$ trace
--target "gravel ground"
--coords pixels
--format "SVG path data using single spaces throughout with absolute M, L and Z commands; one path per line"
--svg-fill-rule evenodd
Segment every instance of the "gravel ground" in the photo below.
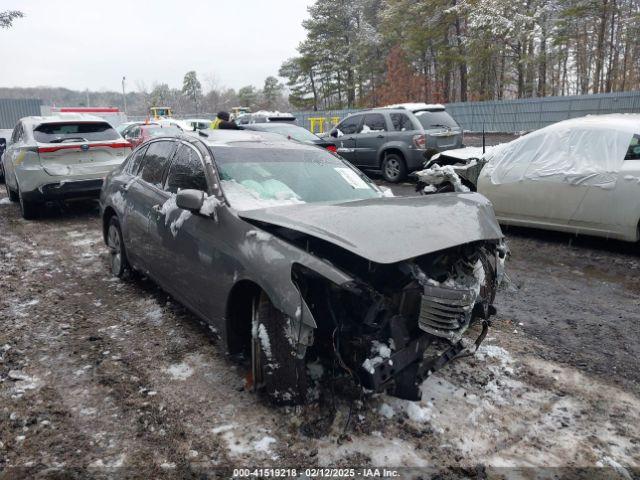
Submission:
M 338 383 L 335 389 L 324 389 L 319 403 L 301 408 L 276 409 L 265 405 L 243 387 L 246 367 L 226 357 L 215 333 L 143 277 L 120 281 L 109 276 L 106 250 L 100 238 L 98 212 L 94 202 L 51 207 L 42 219 L 30 222 L 20 219 L 18 207 L 0 195 L 0 478 L 32 478 L 36 471 L 46 478 L 66 478 L 80 468 L 79 478 L 104 475 L 155 478 L 202 478 L 207 475 L 231 476 L 233 467 L 430 467 L 444 478 L 485 478 L 546 476 L 569 478 L 632 478 L 640 473 L 640 381 L 639 367 L 640 258 L 637 246 L 524 230 L 507 232 L 512 255 L 508 267 L 511 284 L 499 293 L 495 323 L 477 356 L 456 361 L 425 381 L 423 400 L 417 404 L 378 394 L 355 399 Z M 398 194 L 411 192 L 410 184 L 394 188 Z M 403 470 L 402 476 L 418 475 L 425 471 Z

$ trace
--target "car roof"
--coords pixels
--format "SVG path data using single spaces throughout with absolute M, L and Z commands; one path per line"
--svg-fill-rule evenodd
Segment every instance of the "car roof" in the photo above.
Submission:
M 308 129 L 299 126 L 295 124 L 282 122 L 266 122 L 264 123 L 256 123 L 244 125 L 240 126 L 244 129 L 250 129 L 263 130 L 261 129 L 267 130 L 280 128 L 284 127 L 301 129 L 306 130 Z
M 537 132 L 553 130 L 557 128 L 581 128 L 615 130 L 621 130 L 636 134 L 640 134 L 640 114 L 618 114 L 590 115 L 561 121 L 548 126 L 543 129 L 537 130 Z
M 400 103 L 398 104 L 393 104 L 381 108 L 386 108 L 401 109 L 408 110 L 413 112 L 422 111 L 444 111 L 446 107 L 442 104 L 438 104 L 416 103 Z
M 199 139 L 207 145 L 211 147 L 218 147 L 222 146 L 237 147 L 260 144 L 266 148 L 286 148 L 307 149 L 316 151 L 318 147 L 287 139 L 285 136 L 280 134 L 255 130 L 234 130 L 206 129 L 199 132 Z
M 20 120 L 26 124 L 32 127 L 40 125 L 51 123 L 72 122 L 76 121 L 87 122 L 92 122 L 109 123 L 108 121 L 100 117 L 94 115 L 82 113 L 69 113 L 65 112 L 63 113 L 58 113 L 54 115 L 46 116 L 35 116 L 25 117 Z
M 210 119 L 202 118 L 186 118 L 181 120 L 184 122 L 207 122 L 211 123 L 212 122 Z
M 156 128 L 163 129 L 161 128 L 169 129 L 173 128 L 174 129 L 180 130 L 178 127 L 172 124 L 149 123 L 143 123 L 136 126 L 142 127 L 149 128 Z

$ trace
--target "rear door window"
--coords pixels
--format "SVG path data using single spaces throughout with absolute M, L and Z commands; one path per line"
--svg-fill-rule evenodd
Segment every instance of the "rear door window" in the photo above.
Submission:
M 341 122 L 336 129 L 344 135 L 357 134 L 360 130 L 360 126 L 363 115 L 353 115 L 355 116 L 349 117 Z
M 132 153 L 132 155 L 127 164 L 126 171 L 135 176 L 139 173 L 140 167 L 146 151 L 147 147 L 146 146 Z
M 386 122 L 384 116 L 381 114 L 367 114 L 364 116 L 364 120 L 362 129 L 362 133 L 375 132 L 387 131 Z
M 59 123 L 48 123 L 40 125 L 34 129 L 34 137 L 37 142 L 44 143 L 83 142 L 118 140 L 120 136 L 114 128 L 108 122 L 61 122 Z
M 167 165 L 175 146 L 175 142 L 171 141 L 158 141 L 150 144 L 146 151 L 142 168 L 141 179 L 161 189 L 163 185 L 164 174 Z
M 181 144 L 175 154 L 168 172 L 165 190 L 176 194 L 179 190 L 192 189 L 200 190 L 207 192 L 207 187 L 206 178 L 203 164 L 199 154 L 191 147 Z
M 415 130 L 411 120 L 407 115 L 400 113 L 391 113 L 390 116 L 394 131 L 406 131 Z

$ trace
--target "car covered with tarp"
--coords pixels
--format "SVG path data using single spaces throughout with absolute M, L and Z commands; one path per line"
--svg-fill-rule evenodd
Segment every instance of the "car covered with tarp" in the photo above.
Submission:
M 476 147 L 444 152 L 432 158 L 425 169 L 416 173 L 421 191 L 427 193 L 457 190 L 474 190 L 486 196 L 493 204 L 497 217 L 501 223 L 600 236 L 638 242 L 640 234 L 640 114 L 610 114 L 569 119 L 535 131 L 510 142 L 487 148 L 485 152 Z

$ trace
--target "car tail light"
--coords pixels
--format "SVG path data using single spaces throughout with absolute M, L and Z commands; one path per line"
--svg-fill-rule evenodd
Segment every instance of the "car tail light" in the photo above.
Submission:
M 426 149 L 426 145 L 427 141 L 426 139 L 426 135 L 422 134 L 418 134 L 413 137 L 413 142 L 416 148 L 421 149 Z
M 62 150 L 67 150 L 82 149 L 82 145 L 56 145 L 58 146 L 40 147 L 38 149 L 38 153 L 50 153 Z M 118 142 L 116 143 L 111 143 L 89 144 L 89 148 L 103 147 L 118 148 L 132 148 L 132 145 L 128 142 Z
M 330 152 L 335 153 L 337 153 L 337 147 L 334 145 L 329 145 L 325 148 Z

